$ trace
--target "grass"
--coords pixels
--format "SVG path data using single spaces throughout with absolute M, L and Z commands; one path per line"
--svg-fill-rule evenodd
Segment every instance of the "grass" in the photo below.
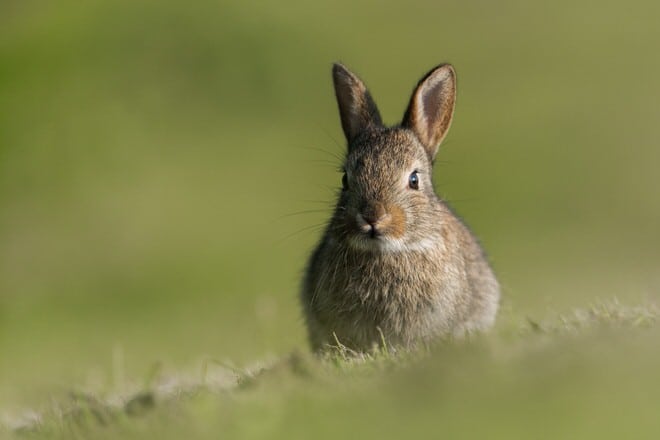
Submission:
M 412 435 L 443 433 L 451 436 L 501 438 L 566 438 L 617 438 L 618 433 L 634 433 L 634 438 L 650 438 L 660 433 L 660 424 L 655 420 L 657 382 L 647 383 L 643 373 L 660 366 L 660 357 L 654 349 L 660 331 L 660 313 L 654 304 L 627 306 L 613 300 L 538 322 L 505 311 L 495 332 L 462 341 L 448 341 L 413 352 L 397 353 L 387 347 L 361 356 L 340 345 L 320 358 L 299 351 L 241 368 L 227 362 L 204 358 L 191 369 L 172 371 L 157 363 L 141 378 L 126 378 L 118 351 L 111 378 L 71 389 L 68 393 L 33 409 L 5 415 L 4 433 L 17 438 L 177 438 L 181 435 L 209 438 L 331 438 L 359 433 L 373 438 L 396 438 L 405 433 Z M 617 401 L 606 400 L 611 392 Z

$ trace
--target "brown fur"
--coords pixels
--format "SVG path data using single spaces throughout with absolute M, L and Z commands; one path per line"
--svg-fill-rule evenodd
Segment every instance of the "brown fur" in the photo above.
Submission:
M 388 230 L 384 232 L 391 235 L 394 238 L 402 238 L 405 232 L 405 214 L 403 210 L 399 206 L 395 205 L 391 205 L 386 208 L 391 218 Z
M 376 106 L 363 83 L 343 66 L 336 63 L 333 69 L 335 88 L 342 124 L 348 143 L 348 152 L 344 166 L 347 184 L 340 194 L 335 211 L 319 244 L 309 260 L 301 295 L 311 346 L 317 351 L 338 342 L 356 350 L 367 350 L 384 341 L 394 347 L 409 347 L 436 337 L 463 335 L 468 332 L 487 329 L 493 324 L 499 301 L 499 286 L 478 242 L 468 229 L 434 193 L 432 182 L 432 161 L 450 125 L 455 101 L 455 73 L 450 65 L 437 66 L 422 79 L 415 90 L 401 126 L 389 128 L 383 126 Z M 418 172 L 419 189 L 411 189 L 408 182 L 412 171 Z

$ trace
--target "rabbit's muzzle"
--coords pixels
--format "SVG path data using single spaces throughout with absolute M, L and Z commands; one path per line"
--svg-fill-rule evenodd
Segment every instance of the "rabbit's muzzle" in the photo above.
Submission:
M 369 236 L 369 238 L 376 238 L 381 236 L 388 235 L 398 238 L 403 235 L 405 218 L 402 209 L 394 205 L 386 205 L 380 202 L 376 202 L 364 206 L 356 215 L 355 220 L 359 231 L 364 234 Z

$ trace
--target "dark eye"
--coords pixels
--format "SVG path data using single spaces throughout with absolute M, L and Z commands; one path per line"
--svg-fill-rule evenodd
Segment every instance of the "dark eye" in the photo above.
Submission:
M 409 187 L 416 190 L 419 189 L 419 180 L 418 173 L 419 172 L 415 171 L 410 175 L 409 180 Z
M 342 186 L 343 190 L 349 189 L 348 188 L 348 180 L 347 175 L 348 174 L 344 173 L 342 179 Z

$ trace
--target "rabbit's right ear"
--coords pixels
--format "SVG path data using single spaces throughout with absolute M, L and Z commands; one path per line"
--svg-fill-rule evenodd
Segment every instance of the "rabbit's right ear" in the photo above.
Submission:
M 336 62 L 333 66 L 333 78 L 336 97 L 337 101 L 343 130 L 349 145 L 349 146 L 356 136 L 371 126 L 380 126 L 382 123 L 380 115 L 375 103 L 363 82 L 343 65 Z

